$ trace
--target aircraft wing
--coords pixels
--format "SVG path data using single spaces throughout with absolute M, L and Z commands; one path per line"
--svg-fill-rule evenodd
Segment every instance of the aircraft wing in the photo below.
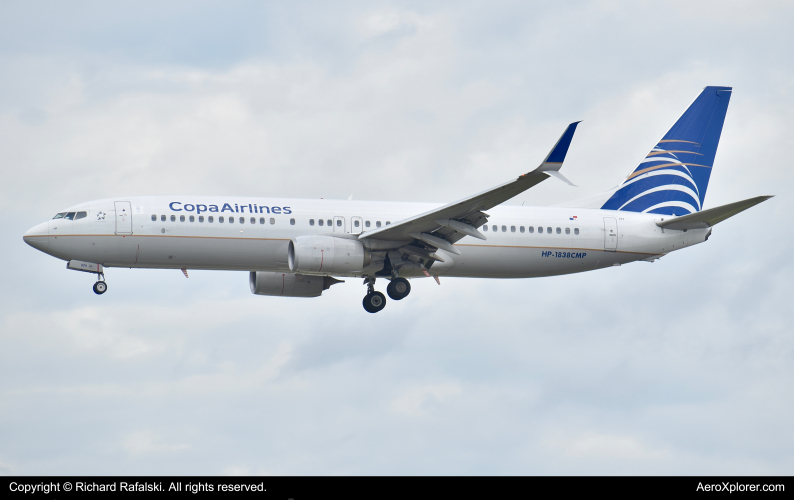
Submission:
M 476 229 L 487 222 L 488 215 L 483 212 L 510 199 L 552 176 L 574 185 L 558 172 L 563 163 L 576 128 L 579 122 L 574 122 L 569 125 L 546 158 L 537 168 L 510 181 L 490 189 L 431 211 L 411 217 L 387 226 L 362 233 L 358 239 L 370 239 L 400 241 L 417 239 L 431 246 L 459 254 L 452 244 L 467 235 L 483 239 L 487 238 Z

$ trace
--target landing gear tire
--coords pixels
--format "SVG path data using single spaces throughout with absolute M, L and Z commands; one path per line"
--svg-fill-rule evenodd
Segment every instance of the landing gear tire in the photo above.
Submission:
M 107 290 L 107 284 L 103 281 L 97 281 L 93 286 L 93 290 L 96 294 L 100 295 L 106 292 Z
M 404 278 L 396 278 L 391 281 L 387 287 L 387 293 L 391 299 L 396 300 L 401 300 L 407 296 L 411 290 L 411 286 L 408 280 Z
M 386 303 L 385 296 L 380 292 L 375 291 L 366 295 L 363 300 L 363 306 L 366 311 L 370 313 L 376 313 L 380 311 L 385 307 Z

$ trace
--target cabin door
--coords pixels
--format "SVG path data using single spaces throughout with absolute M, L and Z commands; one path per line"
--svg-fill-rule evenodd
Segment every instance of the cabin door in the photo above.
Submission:
M 116 227 L 115 234 L 132 234 L 132 216 L 131 203 L 127 201 L 115 201 Z
M 616 251 L 618 244 L 618 234 L 617 219 L 610 217 L 604 217 L 604 227 L 605 233 L 604 247 L 605 251 Z

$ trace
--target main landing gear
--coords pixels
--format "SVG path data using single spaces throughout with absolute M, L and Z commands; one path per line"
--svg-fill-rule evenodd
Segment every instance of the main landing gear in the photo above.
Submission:
M 98 280 L 93 286 L 93 290 L 97 295 L 101 295 L 107 291 L 107 285 L 105 281 L 104 280 L 104 275 L 98 275 Z M 99 276 L 101 276 L 100 280 Z
M 374 290 L 375 277 L 365 277 L 365 284 L 367 285 L 368 291 L 363 300 L 363 306 L 366 311 L 370 313 L 375 313 L 380 311 L 386 306 L 386 300 L 383 294 Z
M 367 295 L 363 298 L 363 306 L 366 311 L 370 313 L 376 313 L 382 310 L 386 304 L 386 300 L 384 294 L 374 290 L 375 277 L 365 277 L 365 283 L 368 289 Z M 387 292 L 390 298 L 394 300 L 400 300 L 404 298 L 410 293 L 411 287 L 409 282 L 404 278 L 393 278 L 387 287 Z
M 396 300 L 401 300 L 407 296 L 410 292 L 411 288 L 410 284 L 408 280 L 404 278 L 396 278 L 391 280 L 391 281 L 387 287 L 387 293 L 391 299 Z

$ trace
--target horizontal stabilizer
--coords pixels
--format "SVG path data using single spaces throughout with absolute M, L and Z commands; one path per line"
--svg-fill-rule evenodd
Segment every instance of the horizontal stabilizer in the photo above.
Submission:
M 710 227 L 720 222 L 773 197 L 774 196 L 760 196 L 757 197 L 686 215 L 662 221 L 656 223 L 660 227 L 675 230 L 684 230 Z

